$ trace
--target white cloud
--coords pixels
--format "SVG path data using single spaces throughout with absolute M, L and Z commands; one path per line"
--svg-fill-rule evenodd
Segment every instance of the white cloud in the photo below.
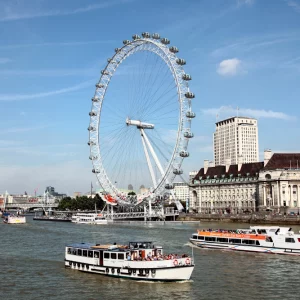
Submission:
M 243 4 L 248 5 L 252 5 L 254 2 L 254 0 L 237 0 L 237 4 L 240 5 L 245 5 Z
M 77 85 L 57 90 L 33 94 L 0 94 L 0 101 L 16 101 L 34 99 L 47 97 L 62 94 L 71 92 L 86 88 L 87 87 L 91 86 L 94 81 L 95 80 L 88 80 L 90 81 L 83 82 Z
M 256 118 L 271 118 L 285 120 L 290 120 L 288 121 L 296 120 L 296 117 L 287 114 L 282 112 L 277 112 L 270 110 L 261 110 L 245 108 L 241 108 L 237 109 L 230 106 L 221 106 L 223 107 L 206 109 L 205 109 L 201 111 L 205 114 L 211 115 L 215 117 L 216 115 L 220 115 L 221 112 L 227 115 L 236 116 L 237 114 Z
M 116 43 L 116 41 L 112 40 L 102 40 L 98 41 L 80 41 L 60 42 L 47 42 L 43 43 L 23 44 L 18 44 L 4 45 L 0 45 L 0 49 L 7 49 L 24 48 L 39 47 L 58 46 L 79 46 L 84 45 L 101 44 Z
M 5 64 L 12 61 L 10 60 L 12 59 L 6 58 L 1 58 L 0 56 L 0 64 Z
M 300 13 L 300 3 L 292 0 L 286 0 L 287 5 L 294 9 L 296 12 Z
M 278 34 L 255 36 L 247 38 L 239 39 L 230 43 L 224 45 L 212 51 L 211 55 L 215 57 L 223 57 L 227 55 L 232 55 L 235 53 L 245 53 L 250 52 L 254 50 L 258 50 L 261 51 L 261 48 L 271 47 L 278 44 L 289 43 L 296 42 L 300 40 L 299 36 L 299 32 L 293 33 L 289 32 L 285 34 Z
M 236 58 L 231 58 L 233 59 L 229 59 L 221 61 L 217 69 L 217 73 L 222 76 L 233 76 L 239 74 L 242 70 L 241 66 L 241 62 L 240 60 Z
M 71 15 L 88 12 L 90 11 L 102 9 L 117 5 L 125 4 L 134 1 L 132 0 L 112 0 L 108 1 L 102 1 L 102 3 L 88 5 L 84 7 L 82 7 L 66 10 L 59 10 L 39 11 L 35 11 L 23 12 L 25 11 L 18 12 L 14 12 L 12 6 L 6 5 L 2 6 L 2 10 L 5 14 L 0 15 L 0 21 L 12 21 L 17 20 L 37 18 L 46 17 L 56 16 Z

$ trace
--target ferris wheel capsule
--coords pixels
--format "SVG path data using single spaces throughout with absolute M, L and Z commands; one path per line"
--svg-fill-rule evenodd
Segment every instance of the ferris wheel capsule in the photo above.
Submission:
M 174 169 L 173 172 L 175 175 L 179 175 L 183 174 L 183 170 L 181 169 Z
M 131 42 L 128 40 L 124 40 L 123 43 L 125 45 L 129 44 Z
M 184 132 L 184 137 L 189 138 L 195 137 L 194 136 L 194 134 L 188 131 L 186 132 Z
M 89 141 L 87 144 L 90 146 L 93 146 L 97 144 L 93 141 Z
M 177 47 L 173 46 L 169 48 L 169 51 L 173 53 L 178 53 L 179 51 L 179 49 Z
M 117 53 L 120 52 L 121 48 L 115 48 L 115 52 Z
M 91 160 L 96 160 L 97 158 L 97 156 L 90 155 L 89 158 Z
M 195 98 L 195 94 L 191 92 L 187 92 L 186 94 L 185 92 L 185 97 L 191 99 Z
M 188 74 L 183 74 L 182 77 L 182 79 L 188 81 L 192 80 L 192 77 Z
M 186 113 L 186 117 L 189 118 L 195 118 L 196 116 L 196 114 L 195 113 L 191 111 L 187 111 Z
M 93 117 L 91 116 L 97 116 L 97 113 L 95 111 L 91 111 L 90 113 L 89 111 L 89 116 Z
M 99 102 L 101 100 L 97 97 L 93 97 L 91 100 L 93 101 L 91 102 Z
M 161 41 L 161 43 L 165 45 L 170 44 L 170 40 L 166 38 L 162 38 Z
M 160 35 L 157 33 L 153 33 L 152 36 L 153 39 L 158 39 L 156 40 L 160 39 Z
M 173 184 L 169 184 L 169 183 L 165 185 L 165 189 L 174 189 L 174 188 Z
M 92 172 L 95 173 L 100 173 L 100 170 L 98 169 L 92 169 Z
M 184 150 L 182 151 L 180 151 L 179 155 L 182 157 L 188 157 L 189 156 L 189 152 L 188 152 Z
M 151 36 L 149 32 L 143 32 L 142 35 L 143 38 L 150 38 Z
M 187 62 L 183 59 L 180 58 L 176 59 L 176 63 L 179 65 L 185 65 L 186 63 Z
M 89 126 L 88 129 L 88 131 L 96 131 L 96 128 L 92 126 Z
M 133 40 L 141 39 L 140 38 L 140 36 L 136 34 L 132 36 Z
M 94 86 L 96 86 L 96 88 L 103 88 L 105 86 L 102 84 L 98 83 Z
M 109 72 L 106 70 L 102 70 L 101 73 L 103 75 L 109 75 Z

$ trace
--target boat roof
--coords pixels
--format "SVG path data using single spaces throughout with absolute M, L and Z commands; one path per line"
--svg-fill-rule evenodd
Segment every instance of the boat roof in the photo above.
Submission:
M 102 244 L 82 243 L 73 243 L 66 246 L 68 247 L 77 248 L 91 250 L 100 250 L 119 251 L 125 251 L 128 249 L 146 249 L 153 245 L 153 243 L 151 242 L 129 242 L 129 245 L 113 244 Z

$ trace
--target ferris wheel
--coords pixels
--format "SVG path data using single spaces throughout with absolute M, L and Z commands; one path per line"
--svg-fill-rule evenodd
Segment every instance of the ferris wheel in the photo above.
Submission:
M 184 59 L 177 57 L 178 48 L 174 46 L 169 46 L 170 42 L 167 38 L 162 38 L 156 33 L 143 32 L 141 36 L 133 35 L 132 40 L 124 40 L 122 47 L 116 49 L 112 57 L 108 59 L 96 86 L 95 93 L 92 99 L 92 107 L 90 113 L 89 136 L 90 156 L 93 166 L 93 170 L 104 192 L 105 198 L 112 204 L 139 204 L 149 198 L 154 199 L 172 191 L 175 176 L 183 174 L 182 166 L 183 160 L 189 156 L 187 149 L 189 140 L 193 135 L 191 128 L 191 120 L 196 116 L 191 107 L 192 99 L 196 96 L 189 89 L 188 83 L 191 79 L 190 75 L 184 72 L 183 66 L 187 63 Z M 137 197 L 128 196 L 128 189 L 136 191 Z

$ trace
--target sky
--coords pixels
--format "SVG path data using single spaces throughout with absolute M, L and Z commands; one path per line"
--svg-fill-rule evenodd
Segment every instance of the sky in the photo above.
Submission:
M 57 191 L 72 195 L 74 191 L 85 192 L 89 190 L 91 181 L 97 186 L 89 155 L 87 127 L 89 123 L 90 100 L 95 91 L 95 85 L 108 58 L 114 54 L 114 48 L 123 46 L 122 41 L 142 32 L 157 33 L 170 39 L 172 44 L 179 48 L 181 57 L 188 61 L 184 69 L 193 77 L 189 87 L 196 96 L 191 105 L 197 116 L 191 125 L 194 136 L 189 145 L 190 157 L 183 162 L 185 172 L 201 169 L 204 159 L 213 159 L 213 149 L 212 138 L 216 121 L 238 114 L 258 118 L 260 159 L 264 158 L 263 151 L 267 148 L 277 152 L 299 152 L 300 146 L 300 100 L 300 0 L 276 0 L 272 1 L 254 0 L 162 0 L 74 0 L 70 1 L 30 0 L 0 0 L 0 194 L 7 190 L 10 194 L 27 192 L 33 194 L 35 189 L 41 194 L 48 185 L 54 186 Z

